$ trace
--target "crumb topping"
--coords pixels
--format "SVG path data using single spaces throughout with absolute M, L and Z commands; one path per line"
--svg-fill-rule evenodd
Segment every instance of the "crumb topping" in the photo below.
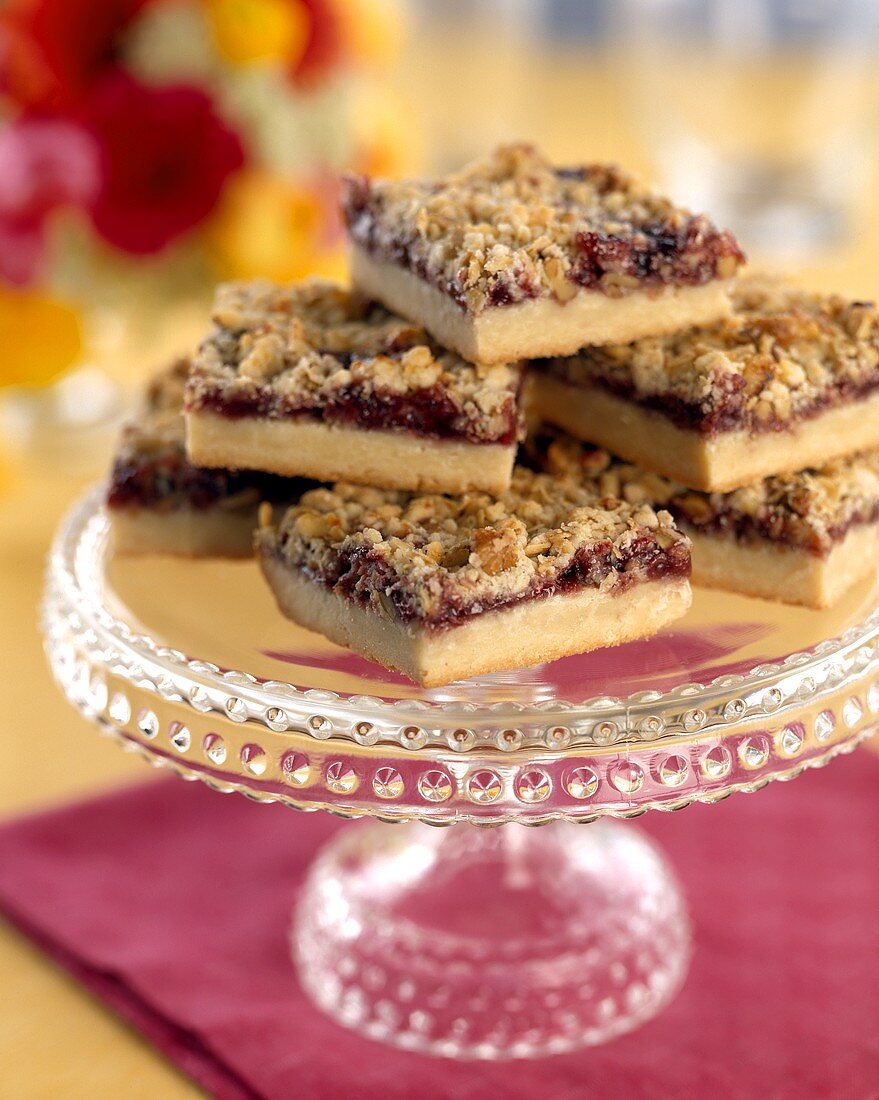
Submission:
M 600 500 L 574 482 L 516 468 L 510 490 L 497 499 L 478 492 L 458 497 L 406 493 L 343 484 L 311 491 L 283 517 L 277 528 L 265 527 L 257 537 L 263 552 L 278 554 L 288 565 L 385 616 L 435 626 L 446 625 L 490 608 L 568 588 L 593 586 L 615 592 L 638 580 L 689 574 L 689 545 L 665 511 L 656 512 L 649 504 L 632 505 L 615 499 Z
M 682 426 L 707 433 L 745 428 L 755 431 L 781 428 L 800 417 L 812 415 L 831 404 L 853 399 L 879 387 L 879 313 L 873 303 L 802 291 L 777 280 L 752 277 L 739 282 L 733 292 L 733 316 L 714 325 L 686 330 L 670 336 L 642 339 L 630 344 L 586 349 L 574 356 L 540 361 L 536 365 L 576 385 L 603 384 L 613 391 L 663 411 Z
M 168 511 L 184 507 L 199 509 L 218 508 L 225 511 L 254 510 L 260 500 L 292 502 L 309 482 L 253 471 L 242 472 L 198 467 L 189 462 L 186 454 L 183 409 L 185 387 L 190 369 L 190 360 L 182 357 L 148 381 L 139 415 L 124 426 L 111 472 L 107 501 L 109 508 L 155 508 Z
M 530 144 L 505 145 L 457 173 L 439 180 L 373 181 L 365 177 L 347 177 L 343 197 L 343 212 L 351 239 L 379 258 L 400 263 L 446 292 L 471 313 L 544 295 L 566 303 L 582 286 L 616 297 L 641 289 L 666 285 L 697 285 L 732 276 L 745 258 L 732 234 L 720 231 L 705 217 L 690 214 L 613 165 L 591 164 L 573 168 L 555 167 Z
M 225 415 L 281 417 L 303 415 L 364 427 L 399 429 L 436 437 L 463 437 L 474 442 L 513 443 L 521 430 L 516 401 L 521 378 L 519 365 L 474 365 L 434 343 L 422 330 L 354 292 L 317 280 L 286 287 L 261 280 L 219 286 L 215 299 L 212 330 L 199 349 L 187 391 L 187 408 L 208 408 Z
M 763 538 L 825 556 L 853 525 L 879 521 L 879 449 L 828 462 L 824 467 L 771 477 L 728 493 L 707 493 L 694 491 L 641 467 L 614 458 L 604 450 L 582 443 L 553 428 L 542 428 L 530 436 L 525 453 L 530 463 L 555 476 L 570 479 L 590 492 L 619 496 L 633 506 L 646 504 L 668 510 L 683 529 L 696 532 L 728 534 L 743 539 Z

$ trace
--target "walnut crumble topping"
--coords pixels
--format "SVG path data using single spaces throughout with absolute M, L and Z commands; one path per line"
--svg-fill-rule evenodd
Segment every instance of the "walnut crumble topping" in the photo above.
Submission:
M 603 450 L 580 442 L 548 426 L 530 435 L 524 451 L 529 463 L 558 477 L 569 478 L 592 493 L 618 496 L 634 506 L 646 504 L 668 510 L 684 531 L 726 535 L 745 540 L 765 539 L 825 556 L 853 525 L 879 522 L 879 451 L 874 450 L 831 462 L 820 468 L 771 477 L 729 493 L 699 493 L 641 467 L 616 459 Z
M 284 516 L 277 528 L 266 526 L 258 534 L 259 550 L 278 555 L 287 565 L 312 577 L 315 581 L 385 616 L 430 627 L 446 626 L 495 607 L 575 588 L 598 587 L 612 594 L 645 579 L 689 575 L 689 544 L 668 515 L 645 504 L 634 506 L 615 499 L 599 500 L 575 483 L 516 468 L 510 490 L 498 499 L 479 493 L 456 497 L 387 491 L 344 484 L 309 492 Z
M 754 431 L 782 428 L 798 418 L 814 415 L 827 406 L 862 397 L 879 386 L 879 312 L 872 303 L 804 292 L 776 280 L 750 278 L 740 281 L 733 291 L 733 316 L 711 326 L 689 329 L 670 336 L 641 339 L 631 344 L 587 349 L 572 357 L 535 361 L 535 366 L 575 385 L 598 385 L 663 412 L 681 426 L 707 434 L 745 428 Z
M 520 431 L 517 397 L 522 374 L 518 365 L 475 366 L 431 341 L 424 331 L 353 292 L 320 280 L 284 288 L 262 280 L 220 286 L 213 309 L 214 329 L 199 348 L 187 392 L 187 409 L 208 409 L 227 416 L 293 417 L 302 415 L 364 428 L 403 430 L 430 437 L 459 437 L 475 443 L 514 443 Z
M 569 169 L 552 166 L 532 145 L 520 144 L 498 147 L 491 155 L 442 180 L 373 181 L 363 177 L 347 177 L 342 208 L 351 239 L 378 259 L 398 263 L 430 282 L 471 312 L 544 296 L 566 303 L 583 287 L 618 297 L 635 290 L 673 285 L 697 285 L 732 276 L 745 257 L 730 233 L 718 231 L 708 219 L 680 209 L 615 166 L 592 164 Z
M 168 511 L 185 507 L 201 510 L 216 507 L 226 511 L 253 510 L 260 500 L 291 502 L 312 482 L 249 471 L 243 472 L 197 467 L 186 456 L 183 410 L 184 391 L 191 363 L 184 357 L 154 376 L 148 384 L 139 416 L 124 427 L 110 477 L 107 502 L 110 509 L 147 507 Z

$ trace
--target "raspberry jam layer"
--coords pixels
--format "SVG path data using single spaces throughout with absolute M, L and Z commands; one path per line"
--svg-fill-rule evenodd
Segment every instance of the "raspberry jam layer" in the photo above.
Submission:
M 680 528 L 689 533 L 726 537 L 745 543 L 765 540 L 781 546 L 805 551 L 818 557 L 826 557 L 835 545 L 843 540 L 852 528 L 879 522 L 879 504 L 849 514 L 840 522 L 827 527 L 822 535 L 789 508 L 770 505 L 751 515 L 729 506 L 708 504 L 710 498 L 704 497 L 707 510 L 695 521 L 692 508 L 684 498 L 670 500 L 666 506 Z
M 504 431 L 486 436 L 485 429 L 440 386 L 428 387 L 405 396 L 389 391 L 373 390 L 368 393 L 354 387 L 342 387 L 328 400 L 316 406 L 297 401 L 279 393 L 270 386 L 260 386 L 239 394 L 227 395 L 215 390 L 202 393 L 191 407 L 208 411 L 232 419 L 251 418 L 304 418 L 361 429 L 404 431 L 425 438 L 462 440 L 477 444 L 513 445 L 518 436 L 518 417 L 515 394 L 510 393 Z
M 246 492 L 257 499 L 275 503 L 292 502 L 313 483 L 305 480 L 252 471 L 232 471 L 199 467 L 190 463 L 182 450 L 171 450 L 161 455 L 139 458 L 124 457 L 117 459 L 112 470 L 107 500 L 109 508 L 125 508 L 188 507 L 200 511 L 208 510 L 221 502 Z
M 710 438 L 726 432 L 746 430 L 754 434 L 793 429 L 799 423 L 809 420 L 838 405 L 850 404 L 868 398 L 879 389 L 879 378 L 869 378 L 859 385 L 850 380 L 841 380 L 832 390 L 823 392 L 812 402 L 799 408 L 785 419 L 772 416 L 758 419 L 747 406 L 746 383 L 741 376 L 727 374 L 703 401 L 696 403 L 687 402 L 674 394 L 641 395 L 634 388 L 615 378 L 611 379 L 597 371 L 585 385 L 600 387 L 615 396 L 661 414 L 678 427 Z M 533 360 L 533 369 L 551 374 L 567 385 L 575 387 L 581 384 L 572 379 L 563 360 Z

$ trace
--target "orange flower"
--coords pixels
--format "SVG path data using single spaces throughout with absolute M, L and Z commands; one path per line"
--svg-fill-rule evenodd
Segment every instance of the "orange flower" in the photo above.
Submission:
M 379 70 L 394 61 L 401 51 L 406 34 L 406 12 L 400 0 L 334 0 L 338 11 L 342 37 L 345 43 L 346 53 L 357 63 Z
M 352 138 L 356 151 L 351 163 L 352 168 L 369 176 L 399 178 L 417 171 L 423 160 L 423 146 L 421 129 L 408 103 L 400 96 L 385 88 L 366 86 L 351 103 L 350 116 Z
M 330 180 L 325 184 L 288 181 L 261 171 L 244 171 L 230 183 L 208 235 L 208 245 L 222 274 L 226 277 L 245 278 L 264 277 L 281 282 L 295 281 L 311 274 L 339 277 L 344 270 L 344 261 L 335 218 L 335 188 Z
M 290 0 L 206 0 L 206 8 L 218 51 L 230 62 L 237 64 L 274 60 L 296 64 L 304 53 L 309 33 L 309 17 L 303 6 Z
M 0 346 L 4 349 L 0 360 L 0 387 L 19 384 L 42 385 L 49 383 L 75 361 L 81 349 L 81 334 L 79 320 L 75 311 L 65 303 L 37 292 L 4 290 L 0 289 Z

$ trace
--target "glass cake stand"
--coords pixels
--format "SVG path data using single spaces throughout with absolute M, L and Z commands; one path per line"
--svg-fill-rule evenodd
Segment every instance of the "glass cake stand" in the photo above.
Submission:
M 535 1057 L 602 1042 L 649 1019 L 672 997 L 685 977 L 690 950 L 689 917 L 674 875 L 656 847 L 623 819 L 758 790 L 772 780 L 787 780 L 852 748 L 875 728 L 879 711 L 879 578 L 856 587 L 832 610 L 820 613 L 699 589 L 689 615 L 653 639 L 427 691 L 282 619 L 253 562 L 185 561 L 161 557 L 113 558 L 99 488 L 75 507 L 59 531 L 49 560 L 44 612 L 46 647 L 55 678 L 77 708 L 123 746 L 185 778 L 260 801 L 372 820 L 343 830 L 316 858 L 300 897 L 292 940 L 301 980 L 315 1002 L 338 1021 L 371 1037 L 403 1047 L 456 1058 Z M 430 829 L 428 825 L 492 826 L 515 822 L 544 829 Z

